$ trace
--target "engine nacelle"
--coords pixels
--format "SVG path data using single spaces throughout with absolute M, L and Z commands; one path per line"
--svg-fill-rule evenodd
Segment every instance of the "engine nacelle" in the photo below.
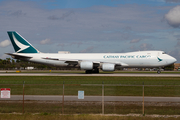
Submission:
M 115 64 L 105 63 L 103 64 L 102 65 L 102 70 L 105 71 L 114 71 L 115 69 Z
M 82 61 L 80 64 L 80 68 L 84 70 L 92 70 L 93 68 L 93 62 L 87 61 Z

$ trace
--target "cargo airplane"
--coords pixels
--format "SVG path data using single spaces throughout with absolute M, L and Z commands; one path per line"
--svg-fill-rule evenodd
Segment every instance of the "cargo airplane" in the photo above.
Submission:
M 5 53 L 8 55 L 12 56 L 12 58 L 17 59 L 23 60 L 31 62 L 49 65 L 54 66 L 65 66 L 80 67 L 80 69 L 85 70 L 87 74 L 92 73 L 99 73 L 99 68 L 103 71 L 115 71 L 115 69 L 124 68 L 147 68 L 162 67 L 167 66 L 176 62 L 175 58 L 167 54 L 163 51 L 140 51 L 136 52 L 118 53 L 43 53 L 38 50 L 25 39 L 18 33 L 15 31 L 7 31 L 8 34 L 15 51 L 15 53 Z M 156 72 L 159 73 L 161 72 L 160 69 Z

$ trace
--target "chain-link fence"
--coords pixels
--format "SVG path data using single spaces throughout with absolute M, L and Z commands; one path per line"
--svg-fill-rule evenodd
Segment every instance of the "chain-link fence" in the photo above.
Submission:
M 42 113 L 47 114 L 45 113 L 68 114 L 144 114 L 159 114 L 174 115 L 180 114 L 180 92 L 179 85 L 142 85 L 132 85 L 110 84 L 104 84 L 102 81 L 102 84 L 64 84 L 66 83 L 58 84 L 0 84 L 0 88 L 9 88 L 12 90 L 10 91 L 11 97 L 9 98 L 0 98 L 0 113 Z

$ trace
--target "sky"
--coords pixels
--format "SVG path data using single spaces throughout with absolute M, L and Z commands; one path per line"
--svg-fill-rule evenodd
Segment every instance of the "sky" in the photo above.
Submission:
M 40 51 L 46 53 L 56 53 L 59 51 L 69 51 L 72 53 L 122 53 L 135 51 L 156 50 L 161 50 L 174 57 L 177 59 L 177 63 L 180 63 L 180 0 L 0 0 L 0 58 L 3 59 L 11 57 L 3 53 L 13 53 L 14 50 L 6 31 L 16 31 L 20 34 L 36 48 Z

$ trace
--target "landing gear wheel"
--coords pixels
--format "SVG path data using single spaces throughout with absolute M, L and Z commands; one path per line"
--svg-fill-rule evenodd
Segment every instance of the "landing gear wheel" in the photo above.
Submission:
M 159 74 L 162 72 L 159 70 L 156 72 Z
M 99 73 L 99 69 L 98 68 L 96 69 L 90 70 L 86 70 L 85 72 L 86 74 Z
M 91 74 L 92 72 L 92 70 L 86 70 L 85 74 L 86 73 L 87 74 Z
M 99 69 L 97 68 L 98 69 L 94 69 L 93 73 L 99 73 Z

